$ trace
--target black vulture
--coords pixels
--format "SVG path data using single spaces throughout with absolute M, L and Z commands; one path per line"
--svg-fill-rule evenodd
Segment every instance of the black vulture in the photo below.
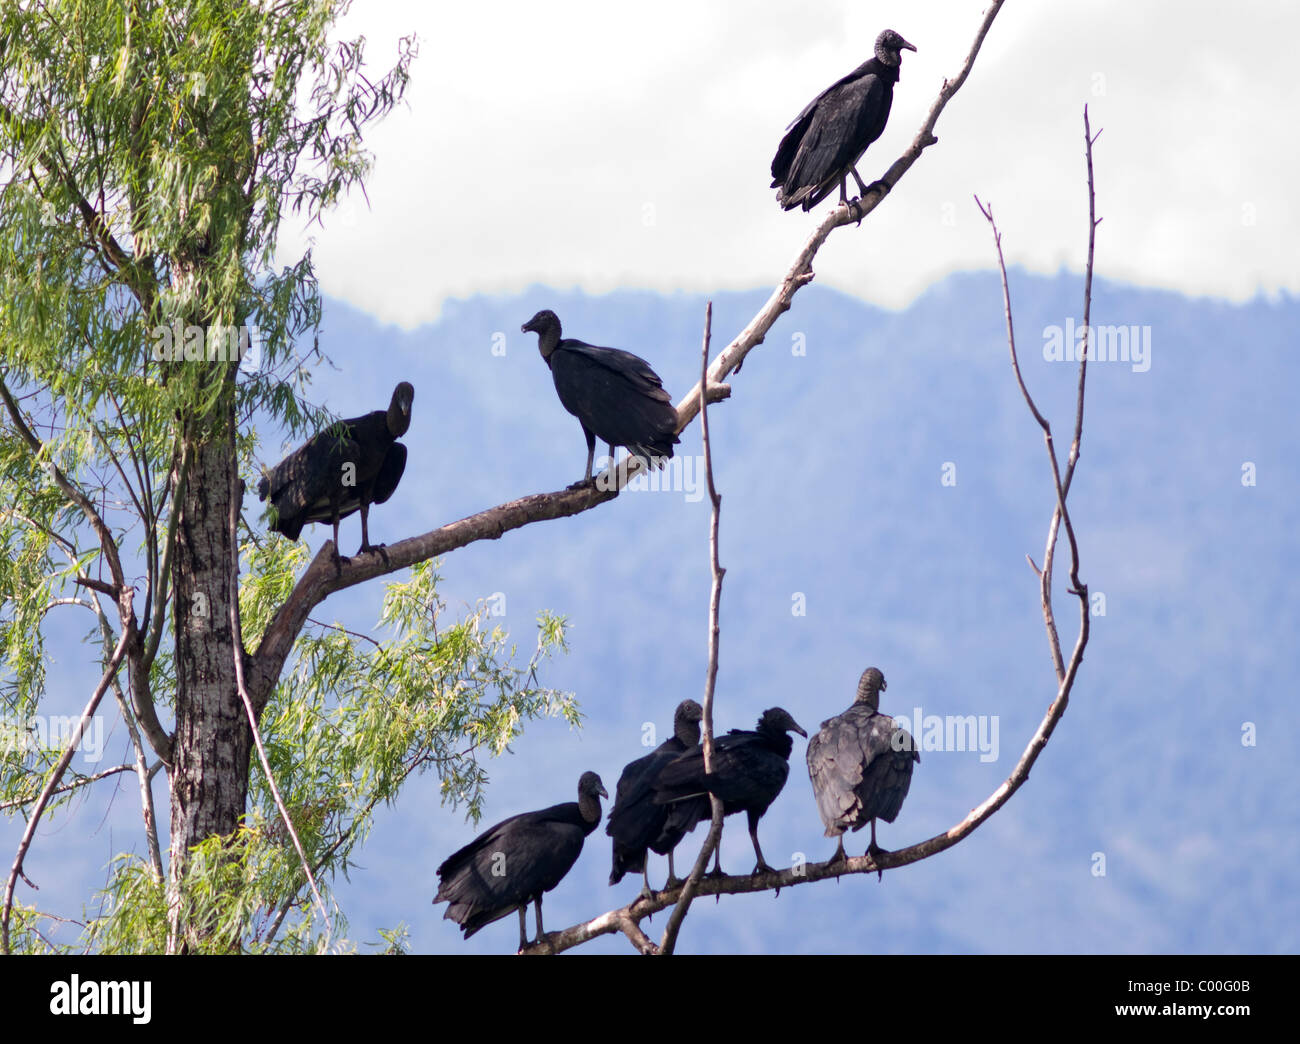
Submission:
M 648 467 L 657 465 L 659 458 L 672 457 L 674 444 L 678 443 L 676 410 L 659 377 L 644 359 L 622 350 L 591 345 L 571 338 L 562 340 L 561 322 L 553 311 L 542 310 L 521 327 L 524 332 L 537 332 L 541 355 L 550 368 L 558 396 L 565 409 L 579 419 L 588 447 L 585 478 L 570 489 L 591 483 L 596 437 L 608 444 L 611 458 L 617 445 L 644 459 Z
M 910 786 L 914 765 L 921 760 L 910 733 L 896 725 L 893 718 L 878 712 L 879 692 L 888 688 L 881 670 L 871 666 L 861 675 L 854 704 L 844 712 L 825 721 L 807 746 L 807 763 L 826 837 L 838 837 L 838 848 L 831 862 L 844 860 L 843 833 L 871 824 L 871 841 L 868 852 L 874 855 L 883 851 L 876 845 L 875 820 L 879 818 L 892 823 L 899 813 Z
M 587 835 L 595 829 L 601 818 L 600 797 L 609 797 L 598 774 L 584 771 L 578 783 L 578 801 L 558 804 L 542 810 L 520 814 L 498 823 L 444 861 L 436 871 L 441 881 L 434 903 L 446 901 L 450 904 L 443 917 L 459 923 L 466 939 L 485 926 L 518 910 L 520 927 L 520 950 L 526 946 L 526 910 L 529 902 L 535 902 L 537 938 L 542 938 L 542 894 L 554 888 L 576 863 Z
M 643 894 L 653 894 L 648 881 L 647 849 L 668 856 L 669 876 L 666 887 L 672 887 L 676 880 L 673 864 L 673 851 L 687 830 L 668 827 L 669 807 L 654 802 L 654 785 L 662 769 L 684 752 L 697 746 L 700 740 L 701 705 L 693 700 L 684 700 L 676 708 L 673 735 L 649 754 L 628 764 L 623 771 L 616 788 L 615 802 L 607 821 L 606 832 L 612 839 L 612 867 L 609 884 L 616 885 L 627 872 L 641 870 L 644 880 Z
M 263 475 L 258 490 L 260 501 L 270 500 L 273 511 L 269 527 L 296 541 L 305 525 L 312 522 L 332 523 L 336 558 L 338 557 L 339 521 L 360 509 L 362 526 L 361 554 L 374 549 L 368 540 L 368 512 L 371 504 L 382 504 L 393 494 L 402 476 L 407 458 L 406 446 L 395 440 L 409 429 L 414 387 L 405 381 L 396 386 L 388 408 L 330 425 Z
M 850 173 L 864 196 L 869 190 L 856 171 L 856 165 L 868 146 L 881 136 L 889 115 L 894 85 L 899 79 L 902 49 L 917 49 L 892 30 L 886 30 L 877 37 L 874 57 L 824 90 L 791 122 L 772 162 L 772 187 L 777 188 L 777 201 L 786 211 L 800 205 L 807 212 L 828 196 L 838 183 L 841 204 L 847 204 L 846 183 Z
M 744 811 L 748 814 L 749 830 L 757 858 L 754 874 L 772 870 L 763 857 L 757 834 L 758 821 L 782 790 L 788 776 L 788 760 L 793 744 L 788 732 L 806 733 L 783 708 L 767 709 L 760 717 L 756 731 L 732 730 L 715 741 L 713 773 L 705 774 L 702 746 L 680 755 L 662 770 L 655 786 L 657 803 L 685 803 L 680 811 L 683 826 L 688 830 L 711 816 L 707 794 L 711 793 L 722 799 L 725 816 Z M 715 859 L 715 874 L 721 874 L 720 859 Z

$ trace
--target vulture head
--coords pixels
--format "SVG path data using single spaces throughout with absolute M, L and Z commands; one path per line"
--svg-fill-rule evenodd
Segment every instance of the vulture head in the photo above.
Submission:
M 758 723 L 758 732 L 777 733 L 796 732 L 805 739 L 808 735 L 803 728 L 799 726 L 787 711 L 779 707 L 775 707 L 765 711 L 761 716 Z
M 555 313 L 549 310 L 543 310 L 538 312 L 526 323 L 521 328 L 523 332 L 536 332 L 539 336 L 539 349 L 543 358 L 549 361 L 551 355 L 560 342 L 562 329 L 560 321 Z
M 405 381 L 398 384 L 393 393 L 387 413 L 387 426 L 390 433 L 395 437 L 399 437 L 405 434 L 409 428 L 413 398 L 413 386 Z
M 578 785 L 579 808 L 584 818 L 590 822 L 600 821 L 601 813 L 600 797 L 608 798 L 608 794 L 598 774 L 591 771 L 586 771 L 581 776 Z
M 876 59 L 886 66 L 899 67 L 901 63 L 901 49 L 907 49 L 917 52 L 917 48 L 908 42 L 899 34 L 892 30 L 885 30 L 877 37 L 874 50 Z
M 869 667 L 861 675 L 857 690 L 855 703 L 865 703 L 873 710 L 877 710 L 879 705 L 879 693 L 887 689 L 887 685 L 882 672 L 877 667 Z

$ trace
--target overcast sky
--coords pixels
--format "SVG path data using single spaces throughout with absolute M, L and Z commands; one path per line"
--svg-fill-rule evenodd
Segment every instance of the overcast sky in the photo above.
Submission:
M 519 290 L 536 282 L 600 293 L 620 286 L 708 292 L 771 285 L 830 203 L 809 214 L 781 212 L 769 187 L 769 163 L 786 125 L 814 95 L 869 56 L 877 32 L 894 27 L 919 49 L 906 53 L 888 128 L 859 165 L 867 181 L 882 174 L 914 136 L 943 81 L 959 69 L 985 5 L 975 0 L 810 3 L 792 17 L 789 3 L 664 0 L 650 7 L 561 0 L 553 3 L 360 3 L 342 26 L 342 35 L 365 34 L 374 70 L 390 61 L 400 35 L 417 32 L 421 46 L 405 106 L 366 134 L 377 161 L 364 202 L 358 194 L 312 232 L 323 289 L 384 320 L 410 326 L 436 318 L 446 298 Z M 1300 32 L 1300 9 L 1268 2 L 1215 5 L 1181 2 L 1011 2 L 997 18 L 968 82 L 939 119 L 938 139 L 861 231 L 835 235 L 817 259 L 819 281 L 883 306 L 900 307 L 949 271 L 991 266 L 991 243 L 971 193 L 995 203 L 1010 261 L 1040 272 L 1082 268 L 1086 228 L 1081 111 L 1086 102 L 1103 135 L 1096 150 L 1099 209 L 1105 220 L 1097 267 L 1110 279 L 1236 299 L 1300 287 L 1295 193 L 1300 92 L 1290 56 Z M 308 242 L 300 228 L 282 241 L 286 259 Z

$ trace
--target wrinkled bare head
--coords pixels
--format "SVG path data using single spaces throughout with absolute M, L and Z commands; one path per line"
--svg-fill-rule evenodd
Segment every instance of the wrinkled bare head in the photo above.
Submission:
M 557 315 L 552 310 L 540 310 L 526 323 L 520 328 L 525 332 L 536 332 L 539 336 L 539 349 L 544 359 L 548 359 L 561 340 L 562 328 Z
M 875 57 L 884 64 L 897 67 L 901 64 L 901 49 L 908 49 L 916 52 L 917 48 L 906 40 L 898 33 L 893 30 L 887 29 L 878 36 L 875 43 Z
M 879 693 L 888 688 L 882 672 L 874 666 L 866 669 L 861 676 L 858 685 L 855 703 L 865 703 L 874 710 L 878 709 L 879 703 Z

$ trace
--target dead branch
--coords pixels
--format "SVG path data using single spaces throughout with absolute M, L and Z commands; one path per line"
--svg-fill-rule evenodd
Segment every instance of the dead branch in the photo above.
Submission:
M 251 662 L 250 692 L 259 711 L 264 706 L 280 676 L 298 634 L 312 609 L 333 593 L 484 539 L 498 539 L 508 531 L 534 523 L 578 514 L 614 498 L 644 468 L 640 458 L 626 456 L 597 477 L 594 487 L 532 495 L 511 501 L 390 546 L 384 555 L 376 552 L 356 556 L 338 569 L 332 544 L 328 541 L 318 552 L 284 604 L 273 617 Z M 762 342 L 775 321 L 790 308 L 794 294 L 813 279 L 812 260 L 833 229 L 862 220 L 884 197 L 874 192 L 868 200 L 858 200 L 853 207 L 834 207 L 813 232 L 766 303 L 734 340 L 715 358 L 702 378 L 677 405 L 677 434 L 684 430 L 700 412 L 702 388 L 718 385 L 721 398 L 731 393 L 724 379 L 737 370 L 749 352 Z M 938 142 L 933 133 L 940 114 L 968 77 L 983 42 L 1005 0 L 995 0 L 984 13 L 974 41 L 956 77 L 945 81 L 912 145 L 892 164 L 882 181 L 893 188 L 926 148 Z
M 706 683 L 702 705 L 703 754 L 706 777 L 712 773 L 714 752 L 713 727 L 713 701 L 717 677 L 720 630 L 720 601 L 722 582 L 726 571 L 719 563 L 719 526 L 721 499 L 714 482 L 707 405 L 711 398 L 708 393 L 708 354 L 710 345 L 712 307 L 709 301 L 706 311 L 701 367 L 701 384 L 706 389 L 700 414 L 706 478 L 711 504 L 709 545 L 710 549 L 711 585 Z M 658 950 L 665 955 L 673 954 L 681 926 L 697 891 L 709 858 L 717 850 L 723 826 L 724 808 L 720 798 L 710 793 L 711 819 L 709 832 L 671 914 Z
M 1049 527 L 1043 586 L 1043 609 L 1058 686 L 1056 695 L 1008 778 L 987 798 L 951 829 L 902 850 L 849 858 L 844 861 L 807 864 L 786 869 L 743 876 L 710 877 L 699 882 L 696 895 L 740 894 L 792 887 L 824 879 L 901 867 L 933 856 L 960 842 L 1003 806 L 1024 783 L 1066 709 L 1090 634 L 1088 590 L 1079 577 L 1079 552 L 1066 502 L 1068 489 L 1063 482 L 1053 445 L 1049 423 L 1038 409 L 1021 376 L 1015 346 L 1006 269 L 992 210 L 976 200 L 992 228 L 1001 276 L 1013 372 L 1029 410 L 1043 430 L 1049 458 L 1055 504 Z M 681 901 L 683 887 L 639 897 L 629 905 L 538 939 L 539 952 L 561 952 L 604 934 L 626 930 L 625 923 L 636 922 Z M 1051 606 L 1050 564 L 1062 525 L 1066 531 L 1071 553 L 1071 590 L 1080 603 L 1080 629 L 1068 662 L 1063 662 Z M 1085 144 L 1089 175 L 1088 184 L 1090 229 L 1085 288 L 1084 316 L 1090 316 L 1090 297 L 1095 251 L 1095 191 L 1092 170 L 1092 147 L 1098 137 L 1092 135 L 1085 107 Z M 1069 474 L 1071 478 L 1081 441 L 1086 360 L 1086 352 L 1081 360 Z
M 0 914 L 0 947 L 5 954 L 11 954 L 10 923 L 16 880 L 22 872 L 24 859 L 31 845 L 42 814 L 68 766 L 88 724 L 126 655 L 131 633 L 124 630 L 105 670 L 59 760 L 52 771 L 33 809 L 19 844 L 6 884 L 2 914 Z M 132 591 L 128 587 L 125 591 L 125 608 L 129 611 Z

